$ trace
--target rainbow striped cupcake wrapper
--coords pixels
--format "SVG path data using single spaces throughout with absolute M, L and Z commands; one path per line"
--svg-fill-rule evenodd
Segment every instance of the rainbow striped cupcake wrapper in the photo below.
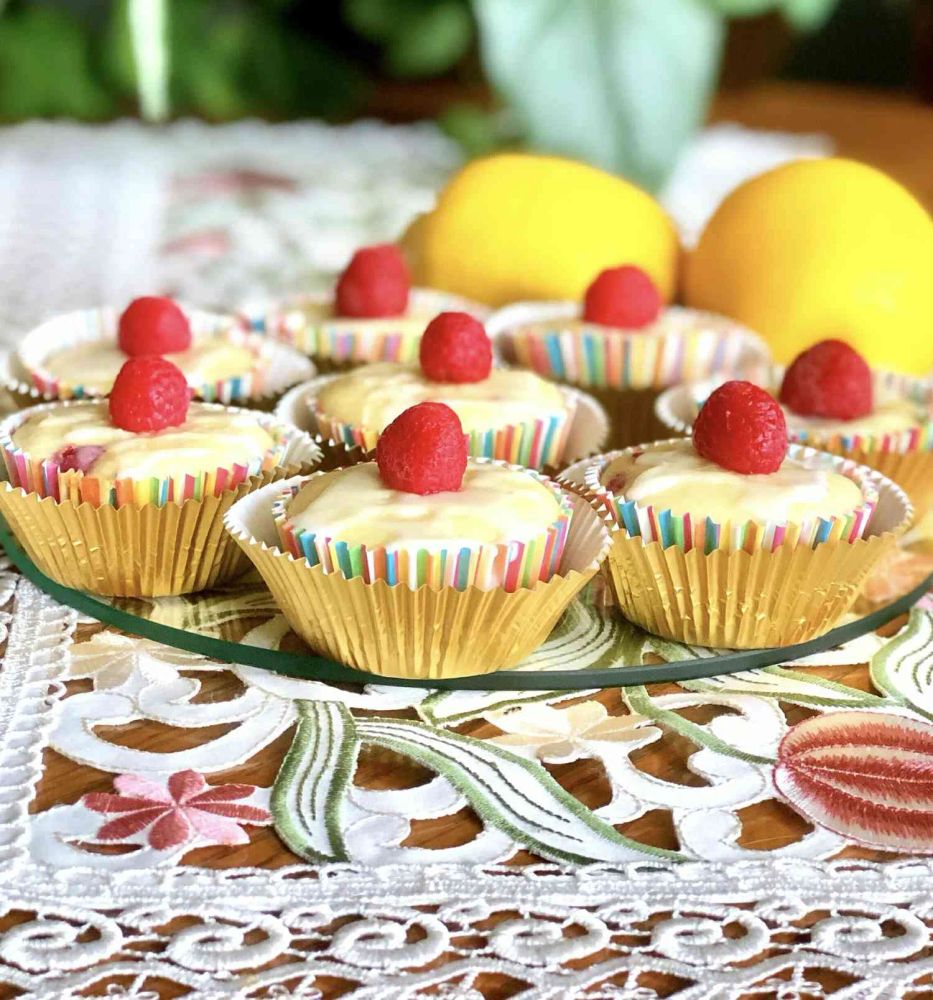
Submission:
M 928 414 L 915 425 L 902 431 L 879 434 L 829 434 L 818 430 L 798 429 L 789 431 L 790 440 L 816 449 L 847 453 L 906 454 L 919 451 L 933 451 L 933 381 L 889 372 L 874 371 L 875 392 L 883 397 L 900 396 Z M 708 396 L 722 382 L 712 380 L 671 388 L 658 399 L 655 409 L 659 420 L 672 429 L 685 434 L 690 433 L 698 410 Z M 783 366 L 771 365 L 750 380 L 767 388 L 776 399 L 785 370 Z
M 247 310 L 242 317 L 250 328 L 292 346 L 310 356 L 337 361 L 366 363 L 376 361 L 413 362 L 418 359 L 421 336 L 428 321 L 442 311 L 466 311 L 482 320 L 489 312 L 484 306 L 450 294 L 422 288 L 412 289 L 408 314 L 404 316 L 378 319 L 321 318 L 321 311 L 332 307 L 333 299 L 330 293 L 297 297 L 267 311 Z
M 0 424 L 0 446 L 11 485 L 44 498 L 49 496 L 57 502 L 88 503 L 94 506 L 154 505 L 159 507 L 192 499 L 197 500 L 235 489 L 246 480 L 288 462 L 317 462 L 321 453 L 309 435 L 266 414 L 224 407 L 238 413 L 247 413 L 272 435 L 276 446 L 267 452 L 262 460 L 172 477 L 127 478 L 111 480 L 88 475 L 80 471 L 63 470 L 52 459 L 36 460 L 14 444 L 12 434 L 25 420 L 41 412 L 74 406 L 90 405 L 93 401 L 67 401 L 34 406 L 12 415 Z
M 564 413 L 529 422 L 467 432 L 468 454 L 473 457 L 497 460 L 539 470 L 547 466 L 556 467 L 562 463 L 571 429 L 578 406 L 579 395 L 571 389 L 560 387 L 566 409 Z M 318 377 L 313 393 L 309 390 L 309 403 L 319 434 L 349 448 L 358 447 L 367 453 L 374 450 L 381 432 L 369 427 L 357 427 L 332 418 L 317 407 L 316 397 L 323 387 L 341 375 L 329 375 Z
M 580 321 L 577 303 L 518 303 L 494 315 L 489 324 L 505 361 L 571 384 L 587 387 L 626 389 L 658 389 L 690 379 L 702 378 L 719 371 L 735 373 L 770 361 L 770 353 L 762 340 L 748 329 L 717 315 L 670 306 L 655 325 L 639 331 L 618 330 Z
M 239 375 L 191 385 L 197 399 L 228 404 L 272 399 L 296 383 L 314 375 L 313 365 L 302 354 L 250 331 L 241 318 L 186 308 L 195 341 L 222 337 L 233 345 L 247 347 L 253 358 L 253 368 Z M 53 353 L 68 347 L 106 342 L 115 343 L 120 312 L 111 306 L 78 311 L 54 317 L 27 334 L 18 352 L 18 361 L 31 383 L 17 388 L 26 393 L 33 389 L 46 399 L 76 400 L 106 395 L 107 391 L 95 386 L 72 382 L 55 377 L 45 366 L 46 359 Z
M 687 552 L 695 548 L 707 554 L 717 550 L 753 552 L 758 549 L 773 551 L 783 546 L 815 548 L 826 542 L 853 542 L 864 536 L 878 503 L 879 495 L 871 470 L 841 457 L 798 445 L 789 445 L 788 456 L 804 462 L 810 467 L 832 469 L 852 479 L 862 491 L 864 503 L 844 517 L 812 518 L 799 523 L 774 521 L 717 522 L 710 518 L 674 514 L 670 509 L 658 509 L 612 493 L 601 483 L 602 473 L 610 463 L 623 455 L 644 452 L 646 445 L 600 455 L 585 471 L 585 484 L 595 504 L 608 511 L 614 522 L 631 537 L 641 537 L 645 544 L 659 542 L 663 548 L 675 546 Z M 654 445 L 658 446 L 683 440 L 671 439 Z
M 570 498 L 557 487 L 553 488 L 560 501 L 562 515 L 541 535 L 523 542 L 465 545 L 458 548 L 417 548 L 403 545 L 368 547 L 362 544 L 354 545 L 312 532 L 296 530 L 287 517 L 289 502 L 309 480 L 328 473 L 316 473 L 285 490 L 273 501 L 272 512 L 282 549 L 297 559 L 305 559 L 311 568 L 319 566 L 325 574 L 340 573 L 347 579 L 360 577 L 368 584 L 382 579 L 390 585 L 401 584 L 411 589 L 428 586 L 434 589 L 449 587 L 462 591 L 472 587 L 487 590 L 498 588 L 511 592 L 550 580 L 558 571 L 569 531 L 572 509 Z M 529 469 L 514 467 L 519 471 L 534 475 Z

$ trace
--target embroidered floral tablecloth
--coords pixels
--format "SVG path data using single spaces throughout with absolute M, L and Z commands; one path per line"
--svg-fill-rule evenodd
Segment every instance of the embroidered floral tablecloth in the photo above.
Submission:
M 387 686 L 336 687 L 223 664 L 102 626 L 51 600 L 6 566 L 0 574 L 0 996 L 394 997 L 655 998 L 893 998 L 933 996 L 933 895 L 933 599 L 880 631 L 806 660 L 717 679 L 587 692 L 443 692 Z M 18 223 L 0 211 L 4 337 L 48 311 L 164 287 L 192 299 L 217 302 L 291 290 L 337 264 L 355 244 L 388 236 L 423 206 L 457 157 L 432 129 L 245 125 L 217 130 L 187 123 L 153 135 L 128 124 L 98 131 L 36 125 L 8 132 L 0 146 L 0 195 Z M 597 592 L 567 615 L 535 664 L 542 671 L 571 659 L 582 667 L 696 657 L 704 651 L 665 642 L 596 612 Z M 267 597 L 233 592 L 204 608 L 181 597 L 164 608 L 174 624 L 198 615 L 201 628 L 290 649 L 298 643 Z M 922 525 L 872 583 L 868 599 L 880 604 L 932 571 L 933 543 Z

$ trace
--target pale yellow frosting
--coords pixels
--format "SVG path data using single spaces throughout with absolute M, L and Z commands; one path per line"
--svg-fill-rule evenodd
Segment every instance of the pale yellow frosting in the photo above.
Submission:
M 260 462 L 275 443 L 271 435 L 251 413 L 191 403 L 185 424 L 152 433 L 133 433 L 111 425 L 106 401 L 54 408 L 28 418 L 12 434 L 13 443 L 35 460 L 47 459 L 66 446 L 102 446 L 105 450 L 94 462 L 88 474 L 104 479 L 157 477 L 165 478 Z
M 825 518 L 848 515 L 863 503 L 862 491 L 854 481 L 833 470 L 807 467 L 795 459 L 786 458 L 777 473 L 763 475 L 745 475 L 725 469 L 698 455 L 689 439 L 647 449 L 636 457 L 624 455 L 611 462 L 601 474 L 601 484 L 630 500 L 678 515 L 689 514 L 695 517 L 709 517 L 717 523 L 755 521 L 799 522 L 816 517 Z
M 445 403 L 457 413 L 466 433 L 567 414 L 563 397 L 556 385 L 529 371 L 516 369 L 493 369 L 487 379 L 472 383 L 439 383 L 428 380 L 417 366 L 380 362 L 360 367 L 326 384 L 318 395 L 316 404 L 318 411 L 336 421 L 354 426 L 382 430 L 406 409 L 421 402 L 432 401 Z
M 382 482 L 376 463 L 367 463 L 317 476 L 305 484 L 288 506 L 287 517 L 297 531 L 307 531 L 353 545 L 383 546 L 401 543 L 419 548 L 522 541 L 542 535 L 562 514 L 555 492 L 530 475 L 506 467 L 469 462 L 460 490 L 423 496 L 387 488 Z
M 42 367 L 58 380 L 95 388 L 104 393 L 109 391 L 119 371 L 128 358 L 114 342 L 80 344 L 54 352 L 42 361 Z M 165 356 L 185 374 L 189 384 L 196 386 L 245 375 L 257 366 L 256 356 L 247 346 L 230 342 L 220 336 L 200 341 L 187 350 Z
M 922 424 L 928 417 L 915 405 L 908 400 L 897 398 L 890 398 L 878 402 L 871 413 L 863 417 L 847 420 L 843 420 L 802 416 L 791 411 L 787 407 L 783 407 L 789 432 L 794 433 L 804 432 L 826 436 L 837 435 L 878 435 L 901 432 Z

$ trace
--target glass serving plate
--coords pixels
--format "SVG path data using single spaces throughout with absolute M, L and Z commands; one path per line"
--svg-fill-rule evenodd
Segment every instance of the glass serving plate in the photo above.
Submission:
M 632 624 L 605 603 L 599 577 L 574 601 L 544 644 L 516 668 L 446 680 L 420 681 L 368 674 L 315 654 L 289 627 L 260 578 L 251 572 L 221 588 L 187 596 L 140 599 L 99 597 L 62 586 L 45 576 L 26 555 L 0 518 L 0 543 L 22 574 L 54 599 L 102 622 L 137 635 L 221 661 L 239 663 L 305 679 L 348 684 L 378 684 L 460 690 L 579 690 L 685 680 L 736 672 L 786 662 L 833 648 L 878 628 L 907 610 L 933 586 L 933 575 L 895 601 L 864 616 L 855 617 L 818 638 L 793 646 L 756 650 L 727 651 L 690 646 L 653 636 Z

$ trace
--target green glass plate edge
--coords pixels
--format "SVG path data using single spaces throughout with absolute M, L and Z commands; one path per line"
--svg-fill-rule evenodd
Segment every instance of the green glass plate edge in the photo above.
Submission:
M 388 677 L 357 670 L 317 655 L 285 652 L 229 642 L 163 624 L 154 623 L 105 603 L 91 595 L 64 586 L 43 575 L 16 541 L 0 516 L 0 544 L 18 570 L 36 586 L 57 601 L 123 631 L 218 660 L 247 665 L 298 678 L 335 683 L 372 684 L 454 690 L 574 690 L 615 687 L 694 679 L 744 671 L 797 659 L 842 644 L 877 628 L 910 609 L 933 585 L 933 573 L 917 587 L 889 605 L 809 641 L 791 646 L 729 652 L 720 656 L 649 665 L 621 665 L 606 669 L 541 671 L 537 673 L 509 670 L 442 680 L 417 680 Z

